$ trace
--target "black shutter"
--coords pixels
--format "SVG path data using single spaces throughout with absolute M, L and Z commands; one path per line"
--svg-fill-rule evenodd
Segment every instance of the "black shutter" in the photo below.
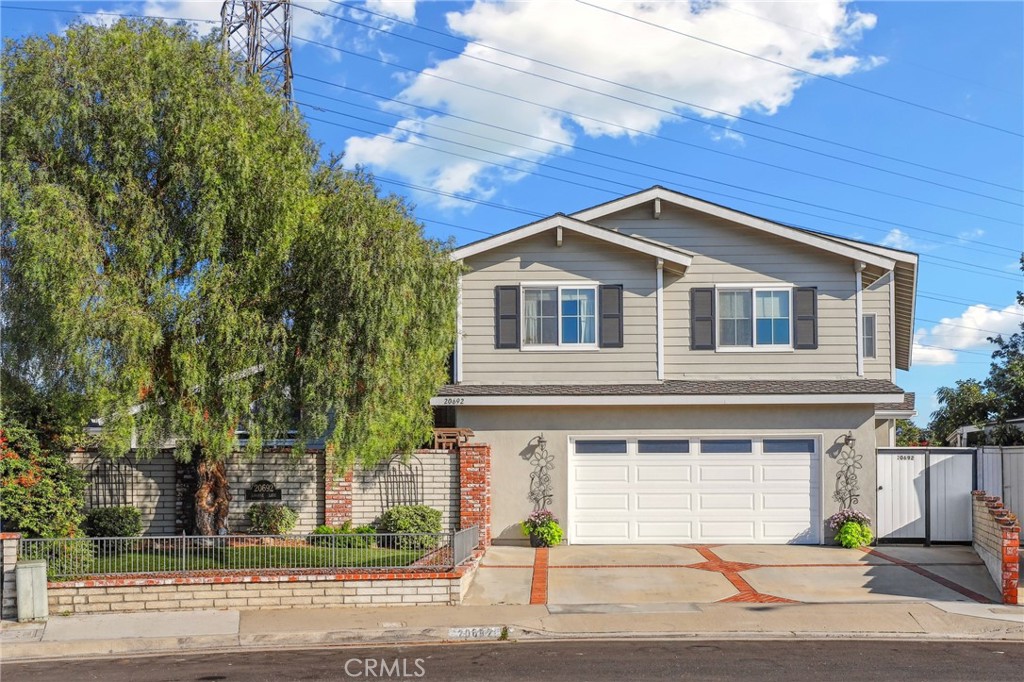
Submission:
M 519 286 L 495 286 L 495 347 L 500 349 L 505 348 L 519 348 L 520 328 L 519 309 Z
M 691 350 L 715 350 L 715 288 L 692 288 L 690 294 L 691 344 Z
M 623 339 L 623 285 L 601 285 L 599 291 L 599 346 L 603 348 L 622 348 L 624 344 Z
M 793 349 L 818 349 L 817 299 L 817 287 L 801 287 L 794 289 L 793 295 Z

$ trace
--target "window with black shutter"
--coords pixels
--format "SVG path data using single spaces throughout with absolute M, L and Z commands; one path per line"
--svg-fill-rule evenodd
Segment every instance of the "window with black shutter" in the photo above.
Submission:
M 690 294 L 691 338 L 691 350 L 715 350 L 715 288 L 692 288 Z
M 817 287 L 800 287 L 793 290 L 793 325 L 794 349 L 818 349 L 817 292 Z
M 501 349 L 519 348 L 520 331 L 519 308 L 519 300 L 520 290 L 518 286 L 496 286 L 495 291 L 495 347 Z
M 600 290 L 600 322 L 599 345 L 603 348 L 622 348 L 624 344 L 623 311 L 623 285 L 601 285 Z

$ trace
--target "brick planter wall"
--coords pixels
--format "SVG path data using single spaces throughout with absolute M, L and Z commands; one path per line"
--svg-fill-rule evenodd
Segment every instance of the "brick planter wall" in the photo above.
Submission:
M 973 491 L 973 547 L 987 567 L 1003 597 L 1003 604 L 1017 604 L 1019 597 L 1020 526 L 1016 516 L 1004 508 L 999 497 L 989 496 L 983 491 Z
M 219 577 L 101 579 L 47 584 L 50 616 L 88 613 L 173 611 L 226 608 L 240 610 L 270 608 L 405 605 L 460 604 L 476 566 L 475 562 L 450 571 L 438 573 L 414 572 L 404 573 L 302 574 L 267 576 L 223 576 Z

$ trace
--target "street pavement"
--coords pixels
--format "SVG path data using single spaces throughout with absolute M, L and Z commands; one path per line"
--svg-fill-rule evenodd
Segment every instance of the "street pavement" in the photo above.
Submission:
M 591 641 L 471 644 L 458 646 L 404 646 L 323 648 L 304 650 L 228 653 L 8 664 L 3 666 L 4 681 L 33 682 L 96 680 L 115 682 L 197 680 L 235 681 L 410 679 L 471 682 L 482 681 L 585 680 L 597 682 L 620 682 L 632 680 L 754 680 L 795 682 L 905 680 L 939 682 L 949 680 L 1018 680 L 1024 665 L 1024 643 L 833 641 Z

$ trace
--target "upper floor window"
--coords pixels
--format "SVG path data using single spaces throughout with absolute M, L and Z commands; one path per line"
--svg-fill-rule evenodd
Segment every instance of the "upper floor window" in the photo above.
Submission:
M 524 346 L 597 346 L 597 286 L 546 286 L 542 287 L 523 287 L 523 332 L 522 342 Z
M 762 347 L 766 346 L 791 347 L 790 291 L 773 289 L 724 289 L 718 291 L 718 317 L 719 333 L 718 346 L 723 347 Z
M 877 355 L 877 328 L 876 330 L 877 318 L 875 313 L 862 315 L 862 353 L 864 358 L 875 358 Z

